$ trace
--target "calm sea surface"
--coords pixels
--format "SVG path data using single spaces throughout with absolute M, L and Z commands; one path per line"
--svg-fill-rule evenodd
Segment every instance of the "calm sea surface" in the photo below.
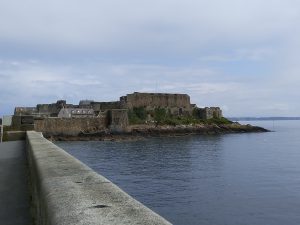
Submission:
M 260 122 L 252 121 L 247 123 L 259 125 L 277 131 L 268 133 L 236 134 L 201 136 L 191 136 L 171 138 L 151 138 L 146 140 L 122 142 L 55 142 L 62 148 L 119 186 L 132 196 L 174 224 L 183 225 L 195 224 L 228 225 L 300 225 L 300 121 L 266 121 Z

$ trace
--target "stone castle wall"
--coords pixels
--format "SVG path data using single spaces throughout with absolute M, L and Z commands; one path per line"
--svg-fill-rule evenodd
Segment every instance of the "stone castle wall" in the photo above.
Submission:
M 35 107 L 16 107 L 14 111 L 14 115 L 20 116 L 23 115 L 31 115 L 35 113 L 37 113 L 37 108 Z
M 199 108 L 195 109 L 194 113 L 196 117 L 198 117 L 200 119 L 206 119 L 219 118 L 223 117 L 222 112 L 222 110 L 218 107 L 206 107 L 204 108 Z
M 75 106 L 71 104 L 66 104 L 66 102 L 61 100 L 59 101 L 56 102 L 58 103 L 46 104 L 38 104 L 36 108 L 39 115 L 44 115 L 53 117 L 57 117 L 59 112 L 62 108 L 74 108 Z
M 120 100 L 126 103 L 126 108 L 131 109 L 134 107 L 144 107 L 147 109 L 153 109 L 158 107 L 169 108 L 181 108 L 184 110 L 190 110 L 191 106 L 190 101 L 190 97 L 186 94 L 174 94 L 154 93 L 140 93 L 136 92 L 123 97 L 122 96 Z
M 96 117 L 92 118 L 52 118 L 36 119 L 34 122 L 34 130 L 39 132 L 43 132 L 43 134 L 48 135 L 64 135 L 75 136 L 83 132 L 86 133 L 90 133 L 103 131 L 108 128 L 107 127 L 107 118 L 105 117 Z
M 145 112 L 151 117 L 156 108 L 163 108 L 167 110 L 168 114 L 175 116 L 195 116 L 199 119 L 222 118 L 222 110 L 218 107 L 197 108 L 196 104 L 191 104 L 189 95 L 185 94 L 155 93 L 145 93 L 135 92 L 124 96 L 120 97 L 120 101 L 104 102 L 95 102 L 92 100 L 82 100 L 79 105 L 67 104 L 65 100 L 59 100 L 55 103 L 49 104 L 39 104 L 35 107 L 16 107 L 15 112 L 16 120 L 18 116 L 31 115 L 35 120 L 35 127 L 36 131 L 47 132 L 56 135 L 62 134 L 65 135 L 77 135 L 81 132 L 98 132 L 99 130 L 110 129 L 113 131 L 124 131 L 128 125 L 128 111 L 135 111 L 132 109 L 143 107 Z M 58 118 L 60 110 L 67 112 L 69 116 L 61 116 L 64 117 L 72 117 L 70 118 Z M 76 109 L 82 113 L 73 113 L 71 112 Z M 25 127 L 25 125 L 18 122 L 19 126 Z M 93 110 L 93 113 L 86 113 L 90 110 Z
M 122 109 L 123 107 L 121 102 L 119 101 L 115 101 L 111 102 L 91 102 L 91 106 L 95 112 L 105 111 L 115 109 Z
M 120 132 L 125 131 L 129 124 L 128 117 L 128 113 L 127 109 L 118 109 L 114 110 L 114 109 L 110 111 L 110 120 L 109 118 L 110 123 L 109 127 L 111 131 L 116 132 Z
M 18 130 L 23 131 L 30 130 L 34 130 L 34 117 L 32 116 L 25 115 L 23 116 L 12 116 L 12 120 L 11 127 L 13 130 Z

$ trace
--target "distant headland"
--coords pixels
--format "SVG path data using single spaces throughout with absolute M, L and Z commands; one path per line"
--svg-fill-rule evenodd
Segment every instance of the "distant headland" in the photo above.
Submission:
M 229 117 L 231 118 L 227 118 L 233 121 L 266 121 L 283 120 L 300 120 L 300 117 Z
M 104 140 L 127 139 L 132 137 L 143 136 L 177 135 L 192 134 L 209 134 L 222 133 L 245 132 L 263 132 L 268 131 L 264 128 L 248 125 L 242 125 L 231 121 L 223 117 L 222 110 L 218 107 L 208 107 L 200 108 L 190 102 L 190 96 L 186 94 L 156 93 L 145 93 L 135 92 L 121 97 L 118 101 L 102 102 L 91 100 L 81 100 L 78 105 L 69 104 L 64 100 L 59 100 L 55 103 L 47 104 L 38 104 L 34 107 L 16 107 L 13 115 L 10 130 L 18 130 L 22 131 L 31 130 L 42 132 L 45 137 L 54 140 Z

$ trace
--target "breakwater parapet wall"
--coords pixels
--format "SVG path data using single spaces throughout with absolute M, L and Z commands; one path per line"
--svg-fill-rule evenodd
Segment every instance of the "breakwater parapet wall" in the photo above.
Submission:
M 78 225 L 93 224 L 104 224 L 108 225 L 113 224 L 128 224 L 132 225 L 136 224 L 167 225 L 171 224 L 160 216 L 130 196 L 104 177 L 95 172 L 87 166 L 52 143 L 44 138 L 41 133 L 33 131 L 28 131 L 26 141 L 29 164 L 31 182 L 32 200 L 32 211 L 37 224 L 42 225 L 57 225 L 74 224 Z

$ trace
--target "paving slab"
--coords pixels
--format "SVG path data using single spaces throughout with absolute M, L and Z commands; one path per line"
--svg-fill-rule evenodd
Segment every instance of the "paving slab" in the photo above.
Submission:
M 28 173 L 27 166 L 26 154 L 25 149 L 25 141 L 14 141 L 8 142 L 0 143 L 0 224 L 7 225 L 30 225 L 31 223 L 29 190 L 27 182 Z

